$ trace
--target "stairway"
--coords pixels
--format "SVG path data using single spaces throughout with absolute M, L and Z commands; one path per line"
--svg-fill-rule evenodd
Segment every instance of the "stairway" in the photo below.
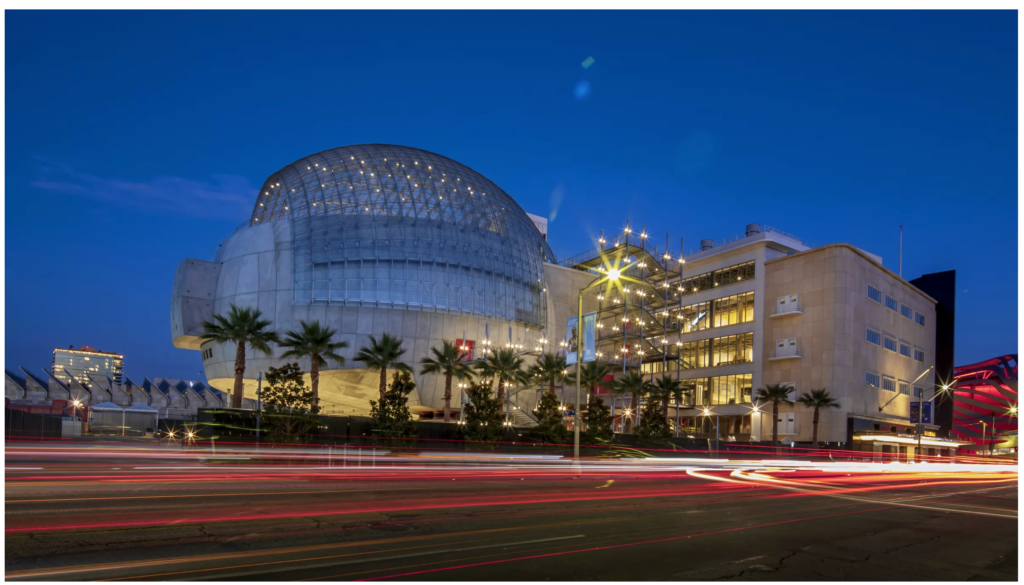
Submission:
M 513 423 L 513 426 L 523 428 L 532 428 L 537 426 L 537 423 L 535 419 L 523 411 L 518 409 L 511 409 L 511 419 Z

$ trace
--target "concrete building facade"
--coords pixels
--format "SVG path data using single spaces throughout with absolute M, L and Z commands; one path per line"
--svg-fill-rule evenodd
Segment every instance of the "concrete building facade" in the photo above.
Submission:
M 927 388 L 929 397 L 935 382 L 935 300 L 884 267 L 877 258 L 848 244 L 833 244 L 773 259 L 765 263 L 765 289 L 762 314 L 768 315 L 764 329 L 765 346 L 762 352 L 763 384 L 791 383 L 796 397 L 814 388 L 826 388 L 841 406 L 821 411 L 818 433 L 819 441 L 848 442 L 863 431 L 914 434 L 910 413 L 911 402 Z M 793 440 L 809 440 L 812 427 L 812 410 L 797 405 L 783 409 L 781 416 Z
M 880 257 L 845 243 L 816 247 L 793 236 L 766 226 L 750 224 L 743 234 L 718 242 L 704 240 L 699 248 L 683 256 L 684 273 L 668 283 L 685 294 L 669 312 L 678 312 L 681 322 L 678 333 L 679 365 L 669 362 L 663 372 L 682 381 L 686 395 L 680 407 L 680 432 L 685 436 L 732 441 L 772 440 L 771 406 L 757 403 L 758 390 L 774 383 L 791 387 L 793 401 L 813 389 L 824 388 L 841 406 L 820 411 L 818 441 L 842 445 L 869 434 L 877 438 L 855 447 L 878 452 L 908 453 L 906 443 L 898 440 L 887 446 L 883 434 L 913 434 L 916 430 L 910 414 L 912 401 L 923 393 L 929 398 L 935 382 L 935 300 L 884 267 Z M 812 439 L 814 411 L 799 404 L 779 406 L 778 439 L 804 443 Z M 662 375 L 662 363 L 654 362 L 639 366 L 654 379 Z M 939 426 L 929 423 L 924 430 L 932 436 Z

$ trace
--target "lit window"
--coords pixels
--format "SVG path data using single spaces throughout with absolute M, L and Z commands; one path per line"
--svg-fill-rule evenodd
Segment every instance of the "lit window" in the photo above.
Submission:
M 879 374 L 870 372 L 865 372 L 865 385 L 873 387 L 878 388 L 880 384 L 880 378 Z

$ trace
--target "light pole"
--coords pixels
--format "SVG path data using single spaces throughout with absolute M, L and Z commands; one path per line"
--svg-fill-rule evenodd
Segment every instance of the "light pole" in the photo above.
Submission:
M 759 433 L 758 431 L 758 439 L 760 439 L 761 433 L 761 420 L 759 415 L 760 411 L 759 405 L 755 403 L 752 405 L 751 416 L 751 435 L 753 430 L 754 420 L 754 415 L 757 415 Z
M 918 422 L 916 426 L 917 436 L 917 459 L 921 460 L 924 406 L 925 402 L 922 389 L 922 395 L 918 397 L 919 406 L 918 409 Z M 938 390 L 933 390 L 933 397 L 926 402 L 932 402 L 939 394 Z M 944 385 L 940 387 L 943 392 L 948 392 L 950 386 Z
M 720 449 L 719 437 L 719 433 L 720 415 L 716 414 L 715 415 L 716 420 L 715 425 L 716 434 L 715 445 L 715 452 L 717 453 Z M 705 406 L 702 412 L 702 416 L 708 417 L 709 421 L 712 414 L 709 408 Z
M 621 269 L 610 268 L 601 276 L 579 291 L 578 295 L 577 334 L 576 359 L 574 425 L 574 447 L 573 454 L 574 462 L 579 463 L 580 436 L 581 386 L 581 368 L 583 355 L 581 349 L 583 345 L 583 293 L 592 288 L 607 281 L 614 282 L 621 280 L 632 281 L 642 285 L 642 282 L 626 277 L 622 273 L 628 266 Z
M 994 409 L 992 415 L 992 425 L 993 431 L 990 437 L 989 448 L 989 452 L 990 456 L 994 455 L 994 437 L 996 428 L 995 425 L 995 420 L 996 414 Z
M 259 371 L 257 381 L 257 392 L 256 390 L 257 399 L 256 431 L 257 435 L 257 449 L 260 443 L 260 434 L 261 412 L 261 394 L 262 372 Z

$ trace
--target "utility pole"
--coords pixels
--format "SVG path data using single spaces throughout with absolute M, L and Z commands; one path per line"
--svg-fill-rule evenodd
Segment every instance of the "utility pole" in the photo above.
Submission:
M 257 379 L 257 410 L 256 421 L 257 443 L 257 447 L 260 442 L 260 433 L 261 411 L 261 394 L 262 372 L 259 372 Z
M 901 223 L 900 228 L 900 235 L 899 258 L 899 275 L 902 279 L 902 263 L 903 241 L 903 226 Z

